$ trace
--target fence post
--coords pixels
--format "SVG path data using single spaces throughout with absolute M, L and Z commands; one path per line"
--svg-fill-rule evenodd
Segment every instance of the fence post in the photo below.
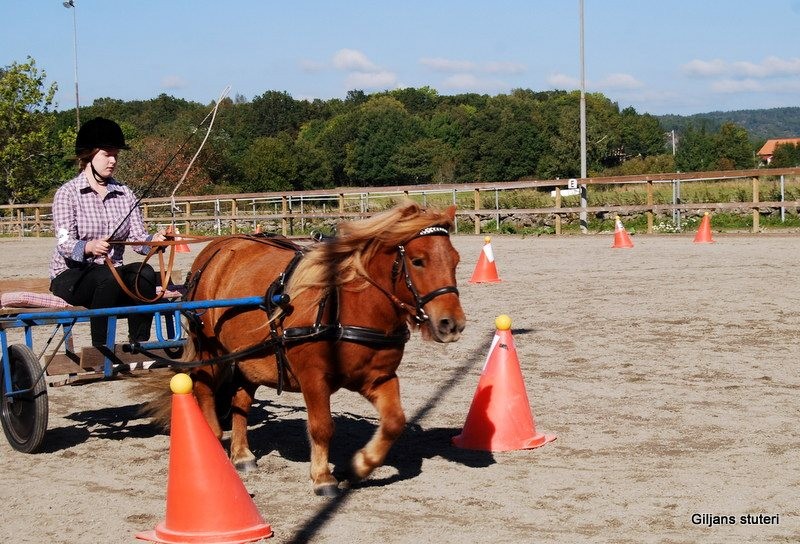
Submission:
M 23 212 L 20 208 L 18 211 L 17 209 L 17 214 L 19 226 L 19 237 L 22 238 L 24 237 L 24 216 Z
M 647 205 L 651 208 L 646 212 L 647 222 L 647 234 L 653 234 L 653 220 L 654 214 L 653 210 L 654 200 L 654 186 L 652 180 L 647 180 Z
M 288 228 L 288 220 L 286 216 L 288 209 L 288 205 L 287 201 L 286 196 L 281 196 L 281 201 L 282 217 L 281 221 L 282 227 L 282 233 L 284 236 L 288 236 L 289 229 Z
M 345 201 L 345 197 L 344 193 L 339 193 L 338 196 L 339 212 L 340 216 L 340 220 L 344 219 Z
M 231 234 L 233 235 L 237 234 L 237 222 L 236 218 L 238 214 L 238 204 L 235 198 L 231 200 Z
M 756 234 L 759 230 L 759 226 L 760 218 L 759 209 L 757 205 L 759 201 L 759 178 L 755 177 L 752 180 L 753 204 L 754 204 L 752 214 L 753 219 L 752 226 L 752 232 Z
M 36 236 L 37 238 L 41 237 L 42 226 L 41 225 L 40 208 L 36 207 L 38 208 L 35 208 L 35 227 Z
M 555 234 L 560 236 L 562 227 L 562 220 L 560 212 L 556 212 L 555 221 Z M 555 208 L 561 208 L 562 204 L 562 198 L 561 191 L 560 187 L 555 187 Z
M 185 232 L 186 234 L 190 234 L 191 230 L 191 224 L 190 220 L 191 214 L 191 202 L 187 202 L 185 206 Z
M 481 205 L 480 198 L 480 190 L 475 188 L 474 193 L 474 210 L 479 210 Z M 476 213 L 474 216 L 474 234 L 480 234 L 481 230 L 480 221 L 480 216 Z

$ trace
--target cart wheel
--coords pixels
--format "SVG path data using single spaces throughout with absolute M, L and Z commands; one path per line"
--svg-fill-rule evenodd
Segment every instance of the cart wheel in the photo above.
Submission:
M 25 345 L 11 345 L 9 349 L 9 362 L 11 378 L 11 391 L 30 389 L 27 393 L 11 397 L 5 397 L 6 388 L 4 374 L 0 372 L 0 394 L 2 394 L 1 416 L 3 430 L 9 443 L 15 450 L 25 453 L 34 453 L 43 442 L 48 422 L 48 400 L 47 387 L 43 378 L 34 383 L 34 381 L 41 376 L 42 368 L 33 351 Z

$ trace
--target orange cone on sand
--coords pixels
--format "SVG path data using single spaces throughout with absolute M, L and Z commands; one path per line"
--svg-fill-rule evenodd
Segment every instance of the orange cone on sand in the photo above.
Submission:
M 485 243 L 483 247 L 472 276 L 469 283 L 493 283 L 502 281 L 498 275 L 497 269 L 491 244 L 491 238 L 487 236 L 484 239 Z
M 136 534 L 138 539 L 162 543 L 216 543 L 235 544 L 253 542 L 272 536 L 273 532 L 269 524 L 265 523 L 219 441 L 208 426 L 192 393 L 192 381 L 187 374 L 176 374 L 169 383 L 173 393 L 170 440 L 169 469 L 167 491 L 166 520 L 157 525 L 154 530 Z
M 166 234 L 167 239 L 172 238 L 177 242 L 182 239 L 178 236 L 179 232 L 177 228 L 171 225 L 167 227 Z M 175 252 L 190 252 L 190 249 L 188 245 L 184 243 L 185 244 L 175 244 Z
M 712 239 L 710 216 L 706 211 L 694 239 L 694 243 L 713 243 L 716 241 Z
M 254 234 L 260 234 L 262 233 L 262 229 L 261 224 L 257 224 L 254 231 Z
M 622 223 L 618 214 L 615 218 L 615 224 L 614 241 L 611 248 L 633 248 L 634 245 L 630 237 Z
M 495 321 L 497 329 L 461 434 L 451 439 L 454 445 L 461 448 L 488 451 L 507 451 L 537 448 L 557 439 L 555 435 L 547 435 L 537 432 L 517 356 L 514 341 L 510 330 L 511 320 L 507 315 L 500 315 Z

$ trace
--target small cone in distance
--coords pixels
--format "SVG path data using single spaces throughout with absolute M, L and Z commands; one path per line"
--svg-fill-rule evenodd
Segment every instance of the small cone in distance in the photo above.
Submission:
M 220 443 L 207 424 L 193 395 L 191 378 L 186 374 L 176 374 L 170 383 L 173 393 L 170 438 L 169 469 L 167 489 L 166 519 L 153 530 L 136 534 L 137 539 L 169 544 L 186 543 L 211 543 L 240 544 L 257 541 L 272 536 L 273 532 L 269 524 L 265 523 Z
M 537 448 L 555 440 L 556 436 L 544 434 L 537 432 L 524 383 L 511 331 L 511 320 L 507 315 L 501 315 L 496 320 L 497 331 L 494 338 L 461 434 L 451 439 L 454 445 L 461 448 L 488 451 L 507 451 Z
M 260 234 L 262 233 L 262 229 L 261 224 L 257 224 L 254 231 L 254 234 Z
M 614 241 L 611 248 L 633 248 L 634 245 L 629 235 L 625 229 L 623 225 L 619 216 L 617 215 L 615 218 L 615 226 Z
M 167 227 L 166 234 L 167 238 L 171 238 L 178 242 L 181 238 L 176 235 L 180 233 L 177 228 L 172 225 Z M 190 249 L 188 245 L 184 243 L 185 244 L 175 244 L 175 252 L 190 252 Z
M 715 241 L 712 237 L 710 215 L 706 211 L 694 239 L 694 243 L 714 243 Z
M 491 244 L 491 238 L 487 236 L 484 240 L 485 242 L 472 276 L 468 283 L 494 283 L 502 281 L 499 277 Z

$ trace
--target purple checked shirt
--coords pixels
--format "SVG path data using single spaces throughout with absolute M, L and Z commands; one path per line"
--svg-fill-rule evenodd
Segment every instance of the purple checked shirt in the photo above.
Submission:
M 53 202 L 53 225 L 56 238 L 56 246 L 50 263 L 49 272 L 51 279 L 69 268 L 76 268 L 90 262 L 101 264 L 105 262 L 104 257 L 94 257 L 84 253 L 87 242 L 94 239 L 106 239 L 116 231 L 114 239 L 118 241 L 150 241 L 152 236 L 147 233 L 143 220 L 141 210 L 136 203 L 137 198 L 129 188 L 112 178 L 107 181 L 108 193 L 103 199 L 91 187 L 82 171 L 78 176 L 61 186 L 56 193 Z M 109 256 L 116 267 L 123 264 L 124 245 L 112 244 Z M 150 246 L 132 246 L 133 250 L 141 254 L 147 254 Z

